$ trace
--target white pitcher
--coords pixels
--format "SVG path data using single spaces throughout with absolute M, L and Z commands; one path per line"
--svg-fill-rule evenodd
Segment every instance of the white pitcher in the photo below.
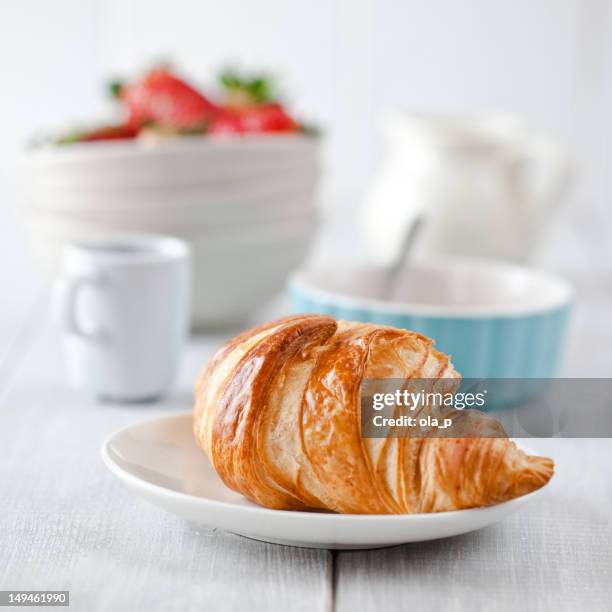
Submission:
M 380 263 L 389 263 L 397 255 L 406 231 L 416 218 L 423 215 L 424 221 L 415 250 L 422 255 L 450 254 L 492 257 L 520 261 L 527 260 L 537 243 L 538 237 L 551 212 L 561 201 L 569 186 L 571 162 L 565 149 L 547 137 L 527 129 L 516 116 L 448 117 L 394 112 L 386 117 L 384 128 L 388 148 L 387 155 L 367 194 L 361 220 L 366 243 L 373 258 Z

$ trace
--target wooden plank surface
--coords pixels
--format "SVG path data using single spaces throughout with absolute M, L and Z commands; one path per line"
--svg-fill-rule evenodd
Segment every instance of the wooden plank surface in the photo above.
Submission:
M 305 610 L 490 610 L 610 610 L 612 596 L 612 440 L 530 440 L 531 447 L 556 459 L 558 472 L 549 495 L 500 524 L 472 534 L 434 542 L 370 551 L 336 553 L 264 544 L 214 530 L 197 528 L 132 496 L 104 469 L 98 454 L 101 440 L 114 429 L 173 409 L 182 410 L 191 405 L 191 385 L 200 366 L 224 336 L 196 337 L 185 354 L 176 391 L 162 405 L 133 407 L 101 405 L 65 388 L 58 337 L 49 326 L 48 296 L 41 295 L 29 309 L 24 306 L 21 324 L 4 325 L 12 341 L 6 348 L 0 369 L 0 589 L 70 589 L 73 610 Z M 566 372 L 606 375 L 610 366 L 609 291 L 583 288 L 575 319 Z
M 372 551 L 342 552 L 338 553 L 335 574 L 337 611 L 344 612 L 355 610 L 391 612 L 397 610 L 522 610 L 535 611 L 564 610 L 611 610 L 612 605 L 612 443 L 609 439 L 529 440 L 533 448 L 556 459 L 556 476 L 547 495 L 500 524 L 459 537 Z
M 102 465 L 98 452 L 104 436 L 117 428 L 174 408 L 182 410 L 191 405 L 190 389 L 195 373 L 211 349 L 210 342 L 194 343 L 186 357 L 179 387 L 170 400 L 160 405 L 133 407 L 102 405 L 64 388 L 56 336 L 43 325 L 30 327 L 31 348 L 10 387 L 0 402 L 0 543 L 0 589 L 67 589 L 72 592 L 71 609 L 91 612 L 113 610 L 261 610 L 280 609 L 314 611 L 331 609 L 331 552 L 276 546 L 217 531 L 193 526 L 142 501 L 123 488 Z
M 177 391 L 163 405 L 133 407 L 100 405 L 64 388 L 56 338 L 41 319 L 39 325 L 28 323 L 31 344 L 13 382 L 0 403 L 0 486 L 2 491 L 0 589 L 50 588 L 71 590 L 75 610 L 245 610 L 369 610 L 438 609 L 483 609 L 574 610 L 580 602 L 602 611 L 612 599 L 612 487 L 612 444 L 610 440 L 541 440 L 530 443 L 557 460 L 557 477 L 549 495 L 501 524 L 463 537 L 373 551 L 336 553 L 264 544 L 215 530 L 199 529 L 132 496 L 103 468 L 97 452 L 103 437 L 115 428 L 172 409 L 182 410 L 190 405 L 190 383 L 212 346 L 222 341 L 221 337 L 193 343 L 185 358 Z

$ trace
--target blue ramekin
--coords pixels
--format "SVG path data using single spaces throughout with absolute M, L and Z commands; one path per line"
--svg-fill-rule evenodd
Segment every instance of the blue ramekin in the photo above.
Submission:
M 294 312 L 313 312 L 330 314 L 338 319 L 372 322 L 417 331 L 435 340 L 438 349 L 450 355 L 457 371 L 465 378 L 552 378 L 557 375 L 572 305 L 572 290 L 569 284 L 559 277 L 534 269 L 488 260 L 453 258 L 416 263 L 403 273 L 396 288 L 397 298 L 392 302 L 370 297 L 378 295 L 387 273 L 383 268 L 304 270 L 294 275 L 289 284 Z

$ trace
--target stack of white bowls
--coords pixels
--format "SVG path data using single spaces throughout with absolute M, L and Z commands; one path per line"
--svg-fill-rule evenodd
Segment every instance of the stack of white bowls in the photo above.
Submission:
M 192 248 L 194 268 L 193 303 L 195 327 L 217 327 L 241 322 L 282 288 L 289 273 L 300 265 L 306 254 L 316 227 L 315 199 L 318 175 L 318 139 L 299 135 L 274 135 L 222 140 L 204 137 L 187 137 L 155 142 L 123 142 L 87 143 L 40 149 L 30 154 L 27 158 L 29 214 L 34 248 L 44 266 L 52 273 L 57 270 L 63 246 L 68 242 L 132 231 L 171 235 L 188 241 Z

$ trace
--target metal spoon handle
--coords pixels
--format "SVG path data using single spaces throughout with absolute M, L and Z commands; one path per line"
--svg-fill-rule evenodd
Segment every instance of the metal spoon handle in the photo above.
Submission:
M 414 221 L 404 235 L 397 256 L 389 268 L 382 284 L 382 288 L 380 294 L 380 298 L 384 300 L 391 300 L 395 294 L 400 273 L 404 267 L 409 256 L 413 248 L 423 223 L 423 215 L 419 215 Z

